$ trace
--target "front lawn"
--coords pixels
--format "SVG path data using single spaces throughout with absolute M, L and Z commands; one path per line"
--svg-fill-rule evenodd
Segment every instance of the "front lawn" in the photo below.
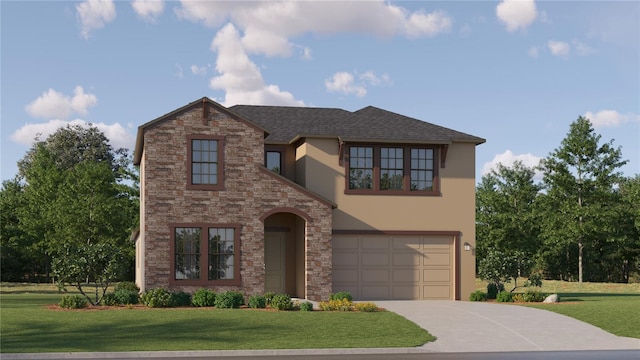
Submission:
M 8 293 L 4 290 L 0 297 L 0 353 L 47 352 L 96 352 L 129 351 L 196 350 L 283 349 L 413 347 L 435 340 L 429 333 L 402 317 L 390 312 L 303 312 L 297 311 L 281 312 L 247 309 L 179 308 L 164 309 L 136 308 L 62 310 L 49 306 L 58 303 L 62 295 L 43 290 L 39 293 Z
M 585 322 L 601 328 L 606 331 L 619 336 L 640 338 L 640 283 L 621 284 L 617 283 L 596 283 L 582 282 L 584 283 L 549 280 L 544 280 L 542 289 L 534 288 L 544 293 L 557 293 L 560 297 L 560 303 L 554 304 L 521 304 L 562 314 Z M 476 289 L 486 291 L 486 282 L 476 279 Z M 525 292 L 525 288 L 518 288 L 515 292 Z M 519 279 L 518 283 L 523 284 L 525 279 Z M 510 290 L 509 283 L 505 287 Z

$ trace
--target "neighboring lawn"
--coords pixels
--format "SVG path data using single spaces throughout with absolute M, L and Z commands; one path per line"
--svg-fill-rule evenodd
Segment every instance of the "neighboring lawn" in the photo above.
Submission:
M 560 303 L 554 304 L 521 304 L 528 306 L 555 312 L 577 319 L 601 328 L 615 335 L 636 338 L 640 338 L 640 288 L 640 284 L 584 283 L 545 280 L 540 291 L 546 293 L 557 293 L 560 297 Z M 486 291 L 486 283 L 477 279 L 476 288 Z M 518 288 L 516 292 L 526 291 L 526 289 Z M 524 280 L 519 280 L 519 283 L 524 283 Z
M 159 351 L 166 350 L 228 350 L 253 349 L 355 348 L 414 347 L 436 339 L 429 333 L 399 315 L 389 312 L 364 313 L 356 312 L 281 312 L 246 309 L 181 308 L 165 309 L 152 309 L 143 307 L 87 310 L 68 310 L 52 309 L 50 305 L 58 303 L 62 295 L 52 287 L 40 286 L 35 293 L 33 288 L 10 287 L 4 282 L 0 294 L 0 353 L 49 352 Z

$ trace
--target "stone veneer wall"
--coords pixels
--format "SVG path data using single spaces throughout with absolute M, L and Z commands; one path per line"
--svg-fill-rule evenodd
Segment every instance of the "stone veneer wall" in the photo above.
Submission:
M 260 220 L 261 216 L 276 208 L 294 208 L 307 215 L 305 249 L 305 298 L 312 300 L 327 299 L 331 291 L 331 227 L 332 215 L 330 206 L 309 196 L 294 187 L 260 170 L 264 160 L 263 132 L 243 122 L 232 118 L 210 106 L 208 113 L 208 124 L 204 124 L 202 106 L 195 106 L 147 128 L 144 134 L 144 204 L 142 218 L 146 220 L 142 227 L 145 251 L 144 267 L 145 271 L 144 287 L 148 290 L 159 287 L 169 287 L 169 277 L 173 276 L 170 266 L 170 223 L 193 223 L 240 224 L 240 264 L 241 283 L 240 287 L 216 286 L 215 291 L 240 290 L 247 296 L 264 293 L 264 225 Z M 198 134 L 224 136 L 224 191 L 186 190 L 188 170 L 186 165 L 187 155 L 187 136 Z M 175 290 L 195 291 L 197 287 L 174 287 Z

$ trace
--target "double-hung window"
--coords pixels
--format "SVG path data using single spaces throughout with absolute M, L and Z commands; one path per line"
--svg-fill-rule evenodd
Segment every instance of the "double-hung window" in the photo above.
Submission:
M 239 283 L 239 258 L 238 254 L 239 246 L 239 227 L 234 225 L 193 225 L 189 224 L 171 226 L 171 268 L 172 273 L 170 283 L 175 284 L 193 285 L 204 284 L 224 284 L 231 285 Z
M 187 164 L 188 180 L 187 189 L 215 190 L 219 190 L 223 189 L 223 137 L 211 137 L 187 136 L 188 157 Z
M 413 195 L 439 195 L 438 169 L 437 154 L 439 148 L 421 145 L 368 145 L 354 144 L 347 147 L 345 154 L 346 162 L 346 181 L 347 187 L 344 193 L 351 194 Z

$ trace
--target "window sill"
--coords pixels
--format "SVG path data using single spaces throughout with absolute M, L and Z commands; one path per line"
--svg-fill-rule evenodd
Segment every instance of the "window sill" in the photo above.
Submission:
M 438 197 L 443 195 L 437 190 L 421 191 L 411 191 L 375 190 L 345 190 L 344 193 L 346 195 L 361 195 L 384 196 L 423 196 Z

